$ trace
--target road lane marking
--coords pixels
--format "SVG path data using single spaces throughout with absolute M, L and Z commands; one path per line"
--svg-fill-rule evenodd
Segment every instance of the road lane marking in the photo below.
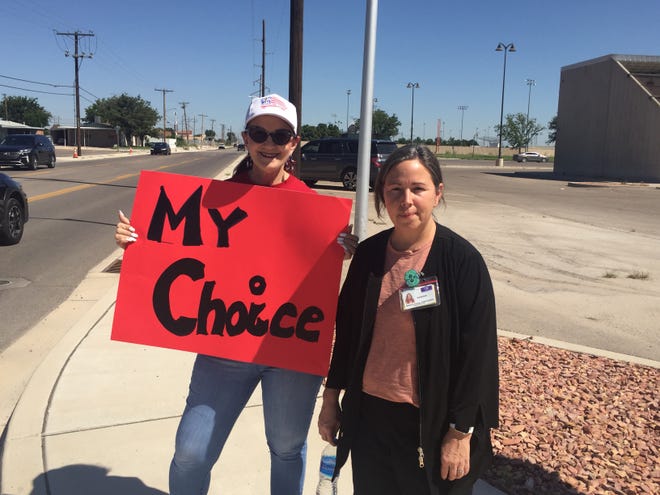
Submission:
M 30 204 L 41 200 L 48 199 L 93 187 L 101 186 L 111 184 L 117 181 L 139 176 L 140 172 L 135 173 L 120 175 L 103 182 L 91 184 L 83 184 L 66 188 L 51 192 L 29 197 L 28 201 Z M 175 167 L 183 164 L 179 164 L 165 165 L 157 168 L 160 170 Z

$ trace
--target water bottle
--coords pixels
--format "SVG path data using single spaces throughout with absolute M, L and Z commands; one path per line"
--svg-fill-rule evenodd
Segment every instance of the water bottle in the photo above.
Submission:
M 336 446 L 328 443 L 322 452 L 319 473 L 319 482 L 316 491 L 316 495 L 337 495 L 337 478 L 333 481 L 333 475 L 336 463 Z

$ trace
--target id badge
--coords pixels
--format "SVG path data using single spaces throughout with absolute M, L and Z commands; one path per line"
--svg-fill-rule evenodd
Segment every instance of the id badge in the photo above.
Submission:
M 416 309 L 436 306 L 440 305 L 439 286 L 437 277 L 428 277 L 430 278 L 421 279 L 418 284 L 412 287 L 405 287 L 399 290 L 400 304 L 402 311 L 408 311 Z

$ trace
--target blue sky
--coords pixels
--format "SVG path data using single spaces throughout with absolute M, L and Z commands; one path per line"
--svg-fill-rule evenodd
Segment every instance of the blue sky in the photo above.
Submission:
M 73 93 L 71 88 L 43 85 L 73 85 L 74 61 L 64 53 L 73 46 L 72 41 L 53 32 L 94 32 L 81 42 L 81 50 L 95 55 L 81 63 L 82 110 L 96 99 L 125 93 L 144 98 L 162 113 L 162 94 L 154 88 L 173 89 L 167 95 L 168 125 L 176 115 L 181 128 L 183 113 L 179 102 L 186 102 L 190 128 L 194 115 L 198 133 L 203 113 L 206 128 L 225 126 L 240 131 L 250 95 L 258 92 L 261 58 L 261 25 L 266 22 L 266 87 L 272 92 L 288 95 L 289 0 L 243 0 L 190 3 L 163 0 L 156 2 L 116 0 L 105 2 L 82 0 L 5 0 L 0 3 L 4 46 L 0 71 L 0 94 L 33 97 L 62 124 L 74 123 L 74 99 L 70 96 L 34 92 Z M 443 137 L 459 137 L 462 113 L 457 106 L 468 106 L 463 113 L 463 138 L 497 134 L 492 127 L 499 123 L 503 53 L 494 51 L 499 42 L 515 44 L 517 52 L 508 54 L 504 113 L 526 112 L 529 98 L 531 116 L 544 126 L 556 114 L 561 67 L 609 54 L 660 55 L 660 0 L 609 0 L 501 1 L 380 0 L 378 10 L 374 95 L 377 107 L 400 118 L 402 135 L 410 136 L 411 92 L 405 84 L 415 81 L 414 135 L 435 138 L 438 120 L 443 121 Z M 366 0 L 307 0 L 304 5 L 303 124 L 340 122 L 345 127 L 347 111 L 350 119 L 359 117 L 366 4 Z M 530 92 L 525 79 L 535 79 Z

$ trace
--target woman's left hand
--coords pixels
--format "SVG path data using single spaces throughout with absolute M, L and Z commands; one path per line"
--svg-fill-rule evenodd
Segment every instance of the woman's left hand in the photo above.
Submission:
M 450 428 L 443 439 L 441 446 L 441 478 L 446 479 L 451 481 L 459 479 L 465 476 L 469 473 L 470 465 L 470 444 L 471 434 L 465 434 Z
M 352 233 L 353 225 L 349 225 L 339 234 L 337 238 L 337 242 L 344 248 L 345 252 L 344 260 L 347 260 L 351 258 L 355 252 L 359 241 L 358 237 Z

